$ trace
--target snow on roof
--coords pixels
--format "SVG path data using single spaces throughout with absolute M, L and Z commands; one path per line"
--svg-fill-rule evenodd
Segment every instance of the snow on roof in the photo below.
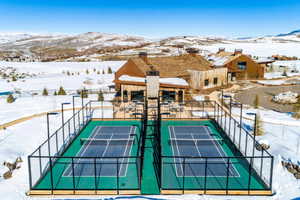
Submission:
M 272 62 L 276 61 L 272 58 L 266 57 L 260 57 L 254 61 L 258 62 L 256 63 L 264 63 Z
M 216 66 L 223 66 L 226 62 L 227 60 L 228 62 L 229 56 L 221 56 L 211 55 L 213 56 L 209 56 L 208 59 L 208 60 L 214 64 Z
M 188 84 L 184 79 L 178 78 L 161 78 L 160 77 L 159 82 L 164 84 L 179 85 L 188 86 Z M 143 82 L 145 82 L 145 78 L 141 77 L 136 77 L 127 75 L 123 75 L 119 77 L 119 80 L 124 81 Z

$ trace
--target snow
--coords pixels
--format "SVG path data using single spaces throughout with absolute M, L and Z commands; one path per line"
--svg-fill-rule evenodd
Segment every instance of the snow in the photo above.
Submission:
M 229 56 L 221 56 L 211 55 L 213 56 L 209 56 L 208 59 L 210 61 L 217 67 L 219 66 L 223 66 L 226 62 L 227 60 L 228 62 Z
M 178 78 L 160 78 L 159 81 L 160 83 L 164 84 L 179 85 L 188 86 L 188 84 L 184 79 Z M 141 82 L 145 83 L 145 78 L 141 77 L 136 77 L 127 75 L 123 75 L 119 77 L 119 80 L 124 81 Z
M 280 93 L 277 95 L 273 96 L 272 100 L 279 103 L 296 103 L 298 101 L 297 97 L 299 96 L 298 93 L 290 92 L 292 91 L 288 91 L 286 92 Z

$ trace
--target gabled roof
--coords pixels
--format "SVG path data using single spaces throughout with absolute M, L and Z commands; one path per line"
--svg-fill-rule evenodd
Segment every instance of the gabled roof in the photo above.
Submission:
M 131 61 L 133 61 L 140 70 L 146 75 L 146 72 L 150 70 L 150 66 L 153 66 L 154 70 L 158 70 L 160 73 L 160 77 L 166 78 L 169 77 L 177 77 L 179 76 L 187 73 L 187 70 L 190 70 L 205 71 L 213 69 L 211 63 L 201 56 L 199 55 L 195 55 L 185 54 L 180 56 L 160 57 L 148 57 L 147 59 L 147 63 L 141 58 L 132 58 Z

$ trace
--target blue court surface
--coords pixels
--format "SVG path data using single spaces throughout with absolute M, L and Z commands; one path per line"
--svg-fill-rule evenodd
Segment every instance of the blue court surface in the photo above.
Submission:
M 88 138 L 81 138 L 81 147 L 75 157 L 82 157 L 74 159 L 74 163 L 73 170 L 70 164 L 62 176 L 67 176 L 72 177 L 73 175 L 79 177 L 92 177 L 96 175 L 101 177 L 110 176 L 117 176 L 117 172 L 121 176 L 125 176 L 127 170 L 128 164 L 128 158 L 124 158 L 118 159 L 118 170 L 117 167 L 117 161 L 116 157 L 124 157 L 129 156 L 136 136 L 136 127 L 132 126 L 95 126 L 91 134 Z M 96 159 L 89 159 L 84 157 L 100 157 Z
M 222 147 L 224 143 L 223 139 L 218 136 L 213 134 L 209 127 L 205 126 L 169 126 L 169 143 L 171 146 L 174 156 L 182 157 L 187 156 L 196 158 L 188 158 L 184 160 L 184 162 L 182 158 L 174 158 L 176 171 L 177 176 L 183 176 L 183 170 L 186 177 L 188 176 L 199 177 L 207 175 L 207 176 L 220 177 L 226 177 L 228 172 L 228 176 L 239 176 L 238 172 L 232 164 L 228 163 L 226 159 L 222 158 L 227 156 L 225 152 Z M 203 159 L 199 159 L 199 157 L 215 157 L 213 158 Z M 228 166 L 229 164 L 229 171 L 227 171 Z

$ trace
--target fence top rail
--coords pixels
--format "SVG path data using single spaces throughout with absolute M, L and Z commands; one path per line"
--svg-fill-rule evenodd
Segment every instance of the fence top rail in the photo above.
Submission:
M 190 158 L 197 159 L 232 159 L 236 158 L 240 159 L 238 158 L 245 159 L 250 158 L 254 159 L 259 158 L 273 158 L 273 156 L 232 156 L 218 157 L 202 156 L 171 156 L 163 155 L 160 157 L 165 158 L 173 158 L 190 159 Z
M 125 156 L 111 157 L 107 156 L 109 157 L 104 156 L 102 157 L 88 157 L 84 156 L 86 157 L 78 156 L 35 156 L 29 155 L 28 158 L 41 158 L 62 159 L 118 159 L 135 158 L 141 158 L 141 156 Z

